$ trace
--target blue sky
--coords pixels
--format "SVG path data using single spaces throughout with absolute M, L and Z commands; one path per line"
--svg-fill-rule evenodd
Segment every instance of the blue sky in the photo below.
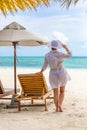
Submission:
M 73 54 L 73 56 L 87 56 L 87 16 L 87 2 L 78 2 L 76 6 L 72 6 L 68 9 L 64 8 L 61 8 L 58 3 L 54 3 L 54 2 L 50 4 L 50 7 L 48 7 L 42 6 L 37 8 L 37 11 L 33 10 L 31 11 L 27 10 L 23 12 L 19 10 L 18 13 L 14 13 L 14 15 L 9 14 L 5 17 L 0 13 L 0 31 L 4 27 L 12 22 L 17 22 L 25 27 L 30 31 L 37 33 L 38 33 L 42 36 L 46 37 L 50 40 L 57 39 L 61 40 L 63 42 L 68 45 Z M 49 48 L 45 45 L 46 46 L 32 47 L 25 47 L 17 46 L 17 55 L 22 56 L 20 55 L 37 56 L 41 56 L 46 54 L 49 50 Z M 13 56 L 13 47 L 1 47 L 0 45 L 0 56 Z

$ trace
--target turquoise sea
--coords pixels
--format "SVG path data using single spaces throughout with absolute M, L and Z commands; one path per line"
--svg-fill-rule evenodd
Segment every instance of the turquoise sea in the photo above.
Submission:
M 42 56 L 17 56 L 17 67 L 21 67 L 22 69 L 22 67 L 37 68 L 41 68 L 43 64 L 44 60 L 44 57 Z M 74 57 L 67 59 L 64 61 L 64 65 L 66 68 L 79 69 L 87 69 L 87 57 Z M 4 57 L 0 57 L 0 68 L 3 67 L 11 67 L 9 68 L 13 67 L 14 61 L 13 57 L 9 56 L 10 57 L 6 56 L 2 56 Z

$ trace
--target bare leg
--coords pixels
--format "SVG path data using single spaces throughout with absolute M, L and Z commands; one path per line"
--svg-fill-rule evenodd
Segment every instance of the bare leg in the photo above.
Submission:
M 56 107 L 56 112 L 58 112 L 58 88 L 54 88 L 53 90 L 54 94 L 54 103 Z
M 60 86 L 60 90 L 59 101 L 59 106 L 60 112 L 63 112 L 62 105 L 64 99 L 65 87 L 66 86 L 62 86 L 61 88 Z

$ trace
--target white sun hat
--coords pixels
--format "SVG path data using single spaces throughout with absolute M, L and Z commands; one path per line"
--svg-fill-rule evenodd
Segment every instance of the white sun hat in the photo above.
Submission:
M 57 49 L 61 49 L 62 47 L 62 42 L 58 40 L 52 40 L 52 41 L 48 43 L 48 47 Z

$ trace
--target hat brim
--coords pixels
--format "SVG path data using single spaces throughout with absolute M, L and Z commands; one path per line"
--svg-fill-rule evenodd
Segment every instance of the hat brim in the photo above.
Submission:
M 62 43 L 59 41 L 57 41 L 57 46 L 53 46 L 51 41 L 50 43 L 49 41 L 48 46 L 50 48 L 61 49 L 62 47 Z

